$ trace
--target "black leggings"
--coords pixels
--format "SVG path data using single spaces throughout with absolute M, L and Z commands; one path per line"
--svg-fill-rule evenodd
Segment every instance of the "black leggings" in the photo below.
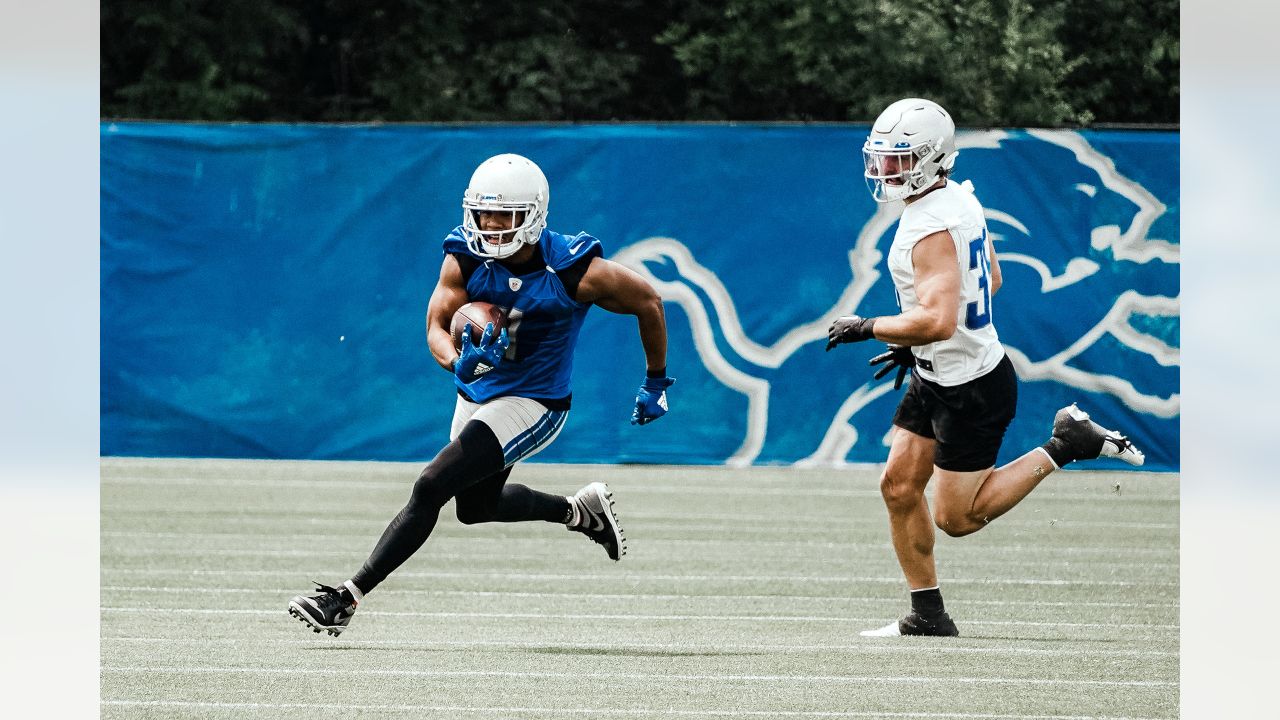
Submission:
M 370 555 L 352 581 L 364 593 L 370 592 L 423 545 L 435 527 L 441 508 L 452 498 L 456 498 L 457 519 L 466 524 L 539 520 L 560 523 L 568 521 L 569 505 L 564 496 L 542 493 L 522 485 L 505 483 L 512 468 L 506 467 L 501 447 L 492 430 L 481 421 L 469 421 L 457 436 L 424 469 L 415 483 L 409 501 L 389 524 Z

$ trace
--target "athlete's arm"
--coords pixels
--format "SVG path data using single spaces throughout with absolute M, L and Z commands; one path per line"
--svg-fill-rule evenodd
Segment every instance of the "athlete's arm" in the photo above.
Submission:
M 599 257 L 594 257 L 578 284 L 575 300 L 584 303 L 593 303 L 612 313 L 633 315 L 637 317 L 640 337 L 646 358 L 646 371 L 657 372 L 666 369 L 667 336 L 663 303 L 655 289 L 639 274 L 622 265 Z
M 917 306 L 902 314 L 876 318 L 873 327 L 874 337 L 891 344 L 915 346 L 948 339 L 955 333 L 959 308 L 961 280 L 955 245 L 948 230 L 930 234 L 918 242 L 912 250 Z
M 453 316 L 457 310 L 469 301 L 461 268 L 454 255 L 446 255 L 442 264 L 439 280 L 431 296 L 426 316 L 426 335 L 429 349 L 437 363 L 442 367 L 452 372 L 452 362 L 460 356 L 454 346 L 449 327 Z
M 989 277 L 989 292 L 992 297 L 996 294 L 1002 283 L 1002 279 L 999 262 L 990 235 L 987 236 L 987 248 L 990 260 Z

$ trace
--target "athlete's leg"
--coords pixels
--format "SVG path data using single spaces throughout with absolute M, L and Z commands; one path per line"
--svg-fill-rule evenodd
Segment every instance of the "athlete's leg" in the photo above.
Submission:
M 936 423 L 938 450 L 935 460 L 934 518 L 938 527 L 951 536 L 960 536 L 975 532 L 1022 500 L 1055 467 L 1043 452 L 1035 450 L 998 469 L 994 467 L 1006 431 L 1016 412 L 1017 378 L 1011 361 L 1006 356 L 990 372 L 963 385 L 942 389 Z
M 938 584 L 933 554 L 934 542 L 934 526 L 924 491 L 933 472 L 933 461 L 936 441 L 896 426 L 892 430 L 891 446 L 880 484 L 881 493 L 888 510 L 892 541 L 899 562 L 910 589 L 930 588 Z
M 455 499 L 458 520 L 465 524 L 493 522 L 516 522 L 536 520 L 566 524 L 572 519 L 572 511 L 569 500 L 564 496 L 540 492 L 519 484 L 506 482 L 512 471 L 513 465 L 460 492 Z
M 500 445 L 492 430 L 482 422 L 471 420 L 461 431 L 424 469 L 415 483 L 409 501 L 387 527 L 367 561 L 351 580 L 361 593 L 368 593 L 421 547 L 435 527 L 440 510 L 448 500 L 478 481 L 501 471 L 504 463 Z
M 892 540 L 901 567 L 909 585 L 912 611 L 908 615 L 881 628 L 862 632 L 862 636 L 877 637 L 907 635 L 956 636 L 959 630 L 946 612 L 938 582 L 933 553 L 934 543 L 934 528 L 924 490 L 932 474 L 936 441 L 895 425 L 888 460 L 881 482 L 881 491 L 889 512 Z M 899 413 L 899 417 L 910 423 L 910 413 Z
M 1044 445 L 999 468 L 965 472 L 936 468 L 934 517 L 939 528 L 951 536 L 962 536 L 975 532 L 1013 507 L 1025 497 L 1048 475 L 1069 462 L 1100 457 L 1115 457 L 1134 465 L 1142 465 L 1144 454 L 1122 435 L 1099 425 L 1073 404 L 1056 413 L 1052 436 Z
M 320 594 L 295 596 L 288 605 L 288 612 L 317 632 L 326 631 L 336 636 L 345 629 L 364 594 L 372 590 L 422 546 L 434 528 L 441 508 L 452 496 L 480 479 L 501 471 L 504 465 L 502 450 L 492 430 L 481 422 L 472 421 L 467 423 L 457 435 L 424 469 L 415 483 L 409 501 L 389 524 L 360 570 L 350 580 L 336 588 L 317 583 Z
M 533 456 L 554 441 L 567 419 L 567 410 L 553 411 L 536 400 L 517 397 L 502 397 L 473 409 L 468 417 L 487 425 L 493 430 L 502 449 L 505 466 L 501 471 L 460 492 L 456 500 L 457 517 L 465 524 L 489 522 L 515 522 L 537 520 L 567 524 L 572 518 L 570 502 L 566 497 L 540 492 L 523 485 L 506 482 L 516 462 Z
M 958 537 L 976 532 L 1013 507 L 1031 492 L 1045 477 L 1056 469 L 1045 452 L 1038 448 L 999 468 L 965 472 L 935 468 L 934 518 L 938 527 L 952 537 Z
M 433 529 L 441 507 L 450 499 L 457 496 L 476 484 L 501 473 L 520 460 L 532 456 L 556 438 L 567 416 L 567 411 L 552 411 L 535 400 L 517 397 L 502 397 L 480 404 L 458 397 L 451 433 L 453 440 L 427 468 L 416 483 L 410 502 L 387 529 L 370 558 L 351 582 L 366 594 L 420 547 Z

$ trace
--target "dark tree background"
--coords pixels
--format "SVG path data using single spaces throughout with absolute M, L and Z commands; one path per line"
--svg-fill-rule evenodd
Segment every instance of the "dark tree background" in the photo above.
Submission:
M 914 94 L 939 101 L 967 126 L 1085 126 L 1098 123 L 1177 124 L 1179 95 L 1179 14 L 1176 0 L 991 0 L 892 2 L 888 0 L 520 0 L 406 0 L 370 3 L 353 0 L 121 0 L 101 5 L 101 113 L 110 118 L 277 121 L 496 121 L 723 120 L 867 121 L 894 99 Z

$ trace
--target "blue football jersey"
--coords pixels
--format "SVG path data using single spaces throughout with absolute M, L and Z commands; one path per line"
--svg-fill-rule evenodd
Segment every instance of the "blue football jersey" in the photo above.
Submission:
M 561 399 L 569 396 L 574 351 L 579 333 L 590 304 L 579 303 L 571 297 L 556 273 L 588 258 L 604 255 L 600 241 L 585 233 L 568 236 L 544 229 L 537 243 L 546 266 L 518 276 L 497 260 L 484 258 L 470 252 L 458 226 L 445 238 L 444 253 L 471 257 L 479 263 L 465 283 L 470 301 L 484 301 L 510 309 L 507 327 L 510 344 L 501 363 L 476 381 L 467 384 L 455 377 L 455 383 L 470 399 L 482 403 L 500 396 L 518 396 L 539 399 Z

